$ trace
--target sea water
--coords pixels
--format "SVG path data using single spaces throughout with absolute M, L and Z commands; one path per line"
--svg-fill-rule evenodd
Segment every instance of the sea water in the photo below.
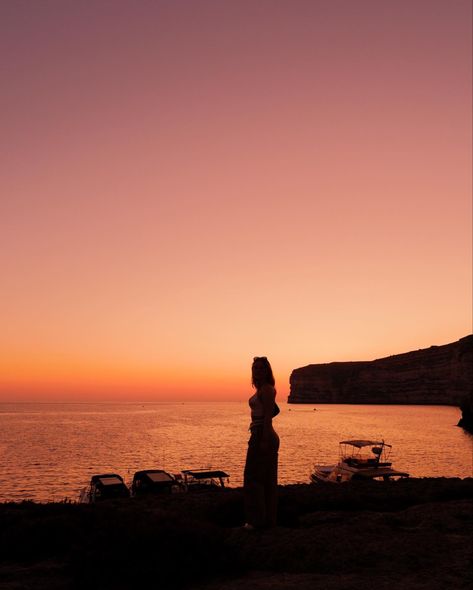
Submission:
M 80 489 L 86 485 L 94 473 L 119 473 L 130 484 L 135 471 L 148 468 L 163 468 L 175 474 L 185 469 L 210 467 L 230 473 L 230 486 L 241 486 L 248 438 L 249 412 L 246 402 L 163 402 L 159 403 L 77 403 L 51 404 L 41 403 L 0 403 L 0 501 L 19 501 L 28 499 L 43 502 L 77 499 Z M 314 463 L 334 463 L 338 457 L 338 442 L 352 438 L 383 439 L 393 446 L 391 459 L 395 468 L 409 472 L 413 477 L 473 477 L 473 437 L 456 425 L 460 417 L 459 408 L 441 406 L 349 405 L 291 405 L 278 401 L 282 411 L 273 422 L 281 440 L 279 460 L 279 482 L 283 484 L 308 482 Z

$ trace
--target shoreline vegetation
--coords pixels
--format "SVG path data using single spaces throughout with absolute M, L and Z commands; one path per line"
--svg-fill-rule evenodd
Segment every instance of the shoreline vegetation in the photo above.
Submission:
M 29 589 L 50 590 L 85 588 L 126 589 L 143 587 L 195 589 L 200 590 L 287 589 L 296 587 L 302 590 L 317 587 L 325 590 L 388 589 L 396 585 L 406 590 L 465 589 L 473 584 L 471 561 L 473 538 L 473 478 L 412 478 L 393 482 L 350 482 L 339 485 L 294 484 L 279 487 L 278 526 L 273 529 L 249 532 L 240 528 L 243 522 L 243 497 L 241 488 L 229 488 L 213 492 L 159 495 L 111 501 L 91 505 L 64 503 L 39 504 L 28 502 L 0 504 L 0 586 L 5 590 Z

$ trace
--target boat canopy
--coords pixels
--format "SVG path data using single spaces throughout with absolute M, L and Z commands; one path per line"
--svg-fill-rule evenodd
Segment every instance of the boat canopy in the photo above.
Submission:
M 163 470 L 153 469 L 148 470 L 143 470 L 139 471 L 134 474 L 134 480 L 146 478 L 155 483 L 165 483 L 174 482 L 175 478 L 167 472 Z
M 383 446 L 390 447 L 393 445 L 389 445 L 383 442 L 368 440 L 357 439 L 355 440 L 350 440 L 342 441 L 338 444 L 345 444 L 360 448 L 367 446 Z
M 223 471 L 217 470 L 194 470 L 183 470 L 183 473 L 190 475 L 196 479 L 216 478 L 225 477 L 229 477 L 229 475 Z
M 101 484 L 105 486 L 118 485 L 122 485 L 123 483 L 124 482 L 117 477 L 101 477 L 97 479 Z
M 106 486 L 116 485 L 120 485 L 124 484 L 122 477 L 117 474 L 101 474 L 92 476 L 91 480 L 91 484 L 98 484 Z

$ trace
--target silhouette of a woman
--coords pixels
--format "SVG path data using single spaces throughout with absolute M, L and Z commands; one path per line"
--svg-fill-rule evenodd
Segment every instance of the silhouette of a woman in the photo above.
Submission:
M 255 357 L 252 366 L 252 384 L 256 391 L 249 401 L 251 412 L 250 436 L 244 473 L 244 492 L 246 523 L 243 528 L 249 529 L 271 527 L 276 525 L 277 504 L 277 481 L 279 438 L 272 425 L 272 418 L 279 412 L 275 400 L 276 395 L 275 382 L 270 363 L 266 357 Z

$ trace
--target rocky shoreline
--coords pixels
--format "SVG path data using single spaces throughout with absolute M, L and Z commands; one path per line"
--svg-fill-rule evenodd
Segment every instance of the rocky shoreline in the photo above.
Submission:
M 470 588 L 473 582 L 471 563 L 473 531 L 473 479 L 424 478 L 385 483 L 363 482 L 321 486 L 302 484 L 279 487 L 279 520 L 276 529 L 251 532 L 240 529 L 243 519 L 242 490 L 165 495 L 107 502 L 98 505 L 13 503 L 0 504 L 0 586 L 5 590 L 29 589 L 50 590 L 83 588 L 128 589 L 144 587 L 219 590 L 314 588 L 352 590 L 362 587 L 382 590 L 398 586 L 408 590 L 455 588 L 459 590 Z

